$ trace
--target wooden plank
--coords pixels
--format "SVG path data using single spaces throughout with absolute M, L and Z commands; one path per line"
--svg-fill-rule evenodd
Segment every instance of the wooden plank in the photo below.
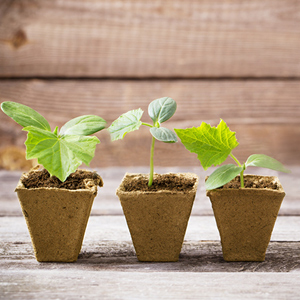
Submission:
M 279 217 L 277 222 L 282 224 L 274 229 L 273 236 L 268 248 L 265 262 L 226 262 L 222 259 L 221 244 L 217 241 L 203 239 L 216 237 L 213 229 L 213 217 L 191 217 L 179 261 L 175 263 L 142 263 L 137 261 L 124 216 L 99 216 L 90 218 L 86 232 L 82 250 L 77 263 L 38 263 L 35 259 L 25 221 L 22 217 L 0 217 L 0 294 L 2 299 L 39 299 L 43 298 L 52 299 L 96 299 L 198 299 L 202 297 L 216 299 L 285 299 L 299 299 L 299 292 L 298 285 L 300 278 L 300 238 L 299 233 L 300 217 Z M 277 233 L 280 241 L 273 241 Z
M 276 81 L 266 80 L 226 80 L 222 81 L 214 80 L 115 80 L 52 80 L 48 81 L 40 80 L 2 80 L 0 84 L 0 101 L 16 101 L 32 107 L 49 119 L 52 127 L 56 125 L 61 126 L 71 118 L 83 114 L 97 114 L 108 120 L 108 125 L 121 114 L 131 109 L 142 108 L 145 112 L 151 100 L 167 95 L 173 97 L 178 103 L 178 108 L 176 113 L 170 121 L 166 123 L 166 127 L 173 128 L 183 128 L 201 125 L 201 121 L 207 121 L 214 125 L 218 124 L 220 118 L 224 119 L 237 134 L 240 145 L 234 152 L 242 161 L 254 153 L 263 153 L 274 157 L 286 164 L 299 164 L 300 158 L 299 146 L 300 142 L 300 87 L 299 80 L 291 81 L 280 80 Z M 124 140 L 111 143 L 108 131 L 103 131 L 96 135 L 103 141 L 97 148 L 96 156 L 92 163 L 93 167 L 124 166 L 142 166 L 148 164 L 151 139 L 147 127 L 127 135 Z M 162 143 L 156 143 L 155 164 L 159 166 L 191 166 L 199 165 L 195 155 L 191 154 L 179 143 L 171 145 Z M 20 126 L 6 116 L 2 114 L 0 118 L 0 130 L 1 146 L 15 145 L 22 146 L 26 138 L 26 133 L 20 130 Z M 151 122 L 146 112 L 143 120 Z
M 133 172 L 148 173 L 148 167 L 119 167 L 117 168 L 108 168 L 94 169 L 102 176 L 104 183 L 104 187 L 99 189 L 93 205 L 91 213 L 93 216 L 104 215 L 124 215 L 118 198 L 115 192 L 126 172 Z M 258 168 L 254 168 L 250 169 L 249 173 L 278 176 L 285 190 L 286 194 L 278 215 L 285 216 L 300 216 L 300 203 L 299 199 L 300 191 L 299 179 L 300 173 L 300 167 L 292 167 L 292 173 L 288 174 L 281 173 L 270 170 Z M 22 214 L 19 202 L 16 194 L 14 190 L 17 185 L 21 172 L 11 172 L 0 170 L 0 216 L 21 216 Z M 191 172 L 196 173 L 199 177 L 199 184 L 194 205 L 192 211 L 192 215 L 198 216 L 213 215 L 210 200 L 206 197 L 204 183 L 207 172 L 204 172 L 202 168 L 198 167 L 165 167 L 155 169 L 156 173 L 179 172 Z
M 96 266 L 91 270 L 74 270 L 71 266 L 66 270 L 57 269 L 57 264 L 50 270 L 51 265 L 46 264 L 41 266 L 39 270 L 0 270 L 3 284 L 0 288 L 1 293 L 5 299 L 59 299 L 73 300 L 82 299 L 101 299 L 105 300 L 114 299 L 130 300 L 135 299 L 222 299 L 226 300 L 249 299 L 272 299 L 276 300 L 283 299 L 298 300 L 299 296 L 298 284 L 300 279 L 299 273 L 225 273 L 177 272 L 137 272 L 101 271 L 101 267 Z
M 125 270 L 148 272 L 154 271 L 163 272 L 167 271 L 178 272 L 239 272 L 243 271 L 258 272 L 300 272 L 300 234 L 298 230 L 300 223 L 300 217 L 278 217 L 278 225 L 274 230 L 264 263 L 252 262 L 227 263 L 222 259 L 222 250 L 216 225 L 213 217 L 200 217 L 192 216 L 188 226 L 183 246 L 178 263 L 138 263 L 124 216 L 90 217 L 86 232 L 81 253 L 77 264 L 75 268 L 89 270 L 96 266 L 103 271 L 127 271 Z M 0 217 L 1 254 L 0 265 L 12 269 L 16 267 L 20 270 L 27 268 L 34 270 L 41 268 L 36 262 L 24 219 L 20 217 Z M 61 269 L 66 269 L 66 264 L 52 264 Z
M 242 1 L 238 0 L 226 1 L 219 0 L 209 1 L 139 1 L 135 0 L 125 1 L 105 1 L 81 0 L 63 1 L 56 0 L 40 1 L 33 0 L 21 1 L 2 0 L 0 4 L 1 23 L 0 28 L 0 76 L 5 77 L 21 76 L 122 77 L 282 77 L 300 76 L 300 21 L 298 17 L 299 1 L 289 0 L 264 0 Z
M 300 242 L 270 242 L 266 255 L 266 262 L 236 262 L 230 263 L 223 260 L 221 244 L 218 242 L 209 241 L 189 242 L 184 242 L 178 263 L 142 263 L 137 260 L 132 242 L 130 241 L 121 242 L 103 241 L 99 241 L 91 245 L 86 245 L 79 256 L 77 263 L 73 266 L 65 266 L 67 264 L 47 263 L 48 266 L 42 266 L 36 262 L 30 242 L 26 243 L 0 243 L 1 247 L 5 247 L 0 260 L 0 268 L 21 272 L 27 269 L 34 271 L 41 269 L 47 270 L 55 268 L 63 272 L 71 269 L 85 272 L 94 270 L 122 272 L 143 272 L 147 273 L 156 272 L 211 272 L 215 273 L 224 272 L 292 272 L 300 275 Z

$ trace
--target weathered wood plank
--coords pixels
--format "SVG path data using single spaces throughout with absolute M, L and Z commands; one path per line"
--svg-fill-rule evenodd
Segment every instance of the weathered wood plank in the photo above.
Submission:
M 66 80 L 62 81 L 20 80 L 5 80 L 0 82 L 0 102 L 8 100 L 20 102 L 35 109 L 49 119 L 52 126 L 61 125 L 71 118 L 83 114 L 97 114 L 108 120 L 108 125 L 121 114 L 129 110 L 141 107 L 145 111 L 151 100 L 167 95 L 173 97 L 178 103 L 177 111 L 170 121 L 166 123 L 166 127 L 173 128 L 181 128 L 199 126 L 202 121 L 207 121 L 214 125 L 218 124 L 220 118 L 224 119 L 237 134 L 240 145 L 234 153 L 244 161 L 252 153 L 263 153 L 274 157 L 286 164 L 299 164 L 300 160 L 299 146 L 300 142 L 300 85 L 298 80 L 292 81 L 260 81 L 250 80 L 246 81 L 236 80 L 215 81 L 187 80 L 143 80 L 139 81 L 121 80 Z M 150 142 L 148 128 L 141 128 L 140 130 L 127 135 L 124 140 L 111 143 L 108 131 L 103 131 L 96 135 L 103 141 L 97 148 L 96 156 L 92 163 L 94 167 L 148 165 Z M 162 143 L 156 143 L 155 164 L 163 166 L 190 166 L 199 164 L 195 155 L 191 154 L 179 143 L 171 145 Z M 0 132 L 1 146 L 12 144 L 22 146 L 26 138 L 26 133 L 20 130 L 20 126 L 1 113 L 0 120 Z M 151 121 L 145 112 L 144 121 Z
M 134 248 L 131 241 L 116 242 L 108 241 L 98 241 L 91 245 L 86 245 L 78 258 L 77 262 L 72 266 L 54 263 L 40 264 L 36 262 L 30 242 L 26 243 L 14 243 L 0 244 L 4 249 L 2 257 L 0 260 L 0 268 L 21 272 L 27 269 L 34 270 L 44 269 L 42 270 L 56 269 L 64 271 L 73 269 L 74 270 L 89 271 L 96 270 L 100 271 L 143 272 L 147 273 L 152 272 L 258 272 L 289 272 L 300 273 L 300 242 L 270 242 L 266 255 L 266 262 L 227 262 L 223 260 L 221 244 L 214 241 L 184 242 L 178 263 L 155 263 L 139 262 L 136 257 Z
M 92 215 L 123 215 L 122 209 L 118 197 L 114 194 L 126 172 L 133 172 L 148 173 L 148 167 L 119 167 L 117 168 L 110 168 L 94 169 L 102 176 L 104 183 L 104 187 L 99 189 L 92 208 Z M 300 215 L 300 203 L 299 199 L 300 191 L 299 179 L 300 175 L 300 167 L 291 167 L 292 173 L 288 174 L 280 173 L 266 169 L 256 168 L 249 169 L 249 173 L 278 176 L 285 190 L 286 194 L 278 215 Z M 0 216 L 21 216 L 22 214 L 18 199 L 14 190 L 22 172 L 12 172 L 0 170 Z M 199 184 L 194 205 L 192 211 L 192 215 L 211 215 L 213 214 L 210 202 L 205 193 L 204 181 L 207 173 L 203 171 L 200 167 L 167 167 L 163 168 L 155 168 L 156 173 L 179 172 L 191 172 L 196 173 L 199 177 Z
M 220 242 L 203 239 L 216 237 L 215 233 L 212 229 L 213 217 L 191 217 L 179 261 L 175 263 L 141 263 L 137 261 L 124 216 L 98 216 L 90 218 L 86 232 L 82 250 L 77 263 L 39 263 L 35 260 L 29 236 L 24 219 L 20 217 L 0 217 L 0 297 L 4 299 L 39 299 L 43 298 L 52 299 L 93 299 L 199 299 L 203 298 L 222 299 L 295 299 L 299 298 L 298 284 L 300 279 L 300 238 L 299 234 L 300 217 L 279 217 L 277 223 L 282 225 L 274 229 L 272 240 L 268 248 L 265 262 L 241 262 L 227 263 L 222 258 Z M 278 242 L 273 240 L 277 234 L 286 241 Z M 285 224 L 290 230 L 283 229 Z
M 0 4 L 1 23 L 0 28 L 0 76 L 51 76 L 136 77 L 242 77 L 253 77 L 268 76 L 283 77 L 300 76 L 300 21 L 298 17 L 300 6 L 299 1 L 290 0 L 214 1 L 135 1 L 97 1 L 89 0 L 85 1 L 75 0 L 69 1 L 3 0 Z
M 228 300 L 249 299 L 272 299 L 277 300 L 281 299 L 298 300 L 299 294 L 298 284 L 300 279 L 299 273 L 225 273 L 171 272 L 138 272 L 130 271 L 126 272 L 112 271 L 101 272 L 101 267 L 95 267 L 91 270 L 77 270 L 71 269 L 64 271 L 56 269 L 56 264 L 54 269 L 22 270 L 14 271 L 0 270 L 2 281 L 0 291 L 5 299 L 59 299 L 73 300 L 82 299 L 101 299 L 105 300 L 116 299 L 130 300 L 135 299 L 220 299 Z
M 154 271 L 163 272 L 167 271 L 178 272 L 239 272 L 243 271 L 252 272 L 300 272 L 300 234 L 298 230 L 300 223 L 300 217 L 279 217 L 268 248 L 265 263 L 251 262 L 228 263 L 223 260 L 221 247 L 217 228 L 213 217 L 200 217 L 192 216 L 189 223 L 179 261 L 178 263 L 141 263 L 137 260 L 126 223 L 125 218 L 120 216 L 90 217 L 82 249 L 77 263 L 73 268 L 88 270 L 95 268 L 102 271 L 127 271 L 125 270 L 148 272 Z M 24 219 L 20 217 L 2 217 L 0 221 L 0 232 L 1 240 L 0 244 L 1 254 L 0 265 L 7 268 L 21 270 L 29 268 L 33 270 L 50 268 L 69 269 L 70 264 L 38 264 L 35 259 Z

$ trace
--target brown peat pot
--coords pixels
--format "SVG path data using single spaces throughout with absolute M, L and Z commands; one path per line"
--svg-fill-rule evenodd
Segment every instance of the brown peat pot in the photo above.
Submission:
M 93 180 L 84 179 L 86 188 L 82 189 L 72 190 L 62 188 L 46 187 L 32 188 L 28 189 L 23 186 L 22 179 L 24 174 L 17 185 L 16 190 L 28 228 L 31 238 L 36 258 L 38 262 L 73 262 L 77 260 L 81 247 L 90 213 L 94 199 L 97 194 L 97 187 Z M 100 176 L 101 180 L 99 186 L 104 185 Z
M 220 235 L 224 260 L 229 261 L 264 261 L 268 244 L 269 244 L 272 232 L 281 204 L 285 195 L 285 193 L 277 177 L 271 176 L 265 176 L 245 175 L 245 179 L 258 180 L 262 178 L 266 178 L 270 179 L 277 185 L 277 189 L 259 188 L 240 188 L 236 189 L 232 188 L 224 188 L 207 191 L 207 196 L 209 196 Z
M 183 176 L 187 179 L 193 180 L 194 184 L 189 190 L 177 191 L 166 190 L 150 191 L 126 191 L 124 187 L 127 182 L 141 178 L 148 178 L 148 174 L 126 173 L 117 191 L 129 229 L 136 252 L 137 257 L 139 261 L 156 261 L 160 262 L 169 261 L 178 261 L 184 238 L 188 222 L 191 212 L 198 184 L 198 178 L 196 174 L 188 173 L 172 174 L 176 176 Z

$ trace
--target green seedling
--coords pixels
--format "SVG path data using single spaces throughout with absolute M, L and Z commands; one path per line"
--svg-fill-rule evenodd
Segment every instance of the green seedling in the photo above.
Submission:
M 146 123 L 142 122 L 141 118 L 143 114 L 143 109 L 132 110 L 127 112 L 122 115 L 112 123 L 108 130 L 110 132 L 112 141 L 123 139 L 125 135 L 129 132 L 137 130 L 143 125 L 150 127 L 150 132 L 152 135 L 152 140 L 150 158 L 150 173 L 149 177 L 148 186 L 151 187 L 153 182 L 153 175 L 154 169 L 153 162 L 155 139 L 167 143 L 173 143 L 177 142 L 177 138 L 175 133 L 169 129 L 161 127 L 161 123 L 165 122 L 173 116 L 176 110 L 177 106 L 176 102 L 172 99 L 168 97 L 157 99 L 151 102 L 148 107 L 148 113 L 150 117 L 153 121 L 153 125 Z
M 247 161 L 241 164 L 237 158 L 232 154 L 232 150 L 239 145 L 235 136 L 235 132 L 231 131 L 225 122 L 222 119 L 217 127 L 213 127 L 203 121 L 200 127 L 183 129 L 174 129 L 176 133 L 187 150 L 198 155 L 201 164 L 204 169 L 205 170 L 214 165 L 215 166 L 219 165 L 224 162 L 229 155 L 234 160 L 236 164 L 230 164 L 224 165 L 215 170 L 208 178 L 205 183 L 207 191 L 218 188 L 229 182 L 239 174 L 240 174 L 240 178 L 241 188 L 244 188 L 244 172 L 248 166 L 252 166 L 266 168 L 287 173 L 291 172 L 286 168 L 277 160 L 266 155 L 260 154 L 254 154 L 248 157 Z
M 2 111 L 23 127 L 23 130 L 28 132 L 27 139 L 25 143 L 26 147 L 26 159 L 32 159 L 36 158 L 41 165 L 49 172 L 51 176 L 57 176 L 63 183 L 71 173 L 76 171 L 77 167 L 83 163 L 88 166 L 95 154 L 96 144 L 100 143 L 99 139 L 94 136 L 88 136 L 105 128 L 106 121 L 100 117 L 92 115 L 86 115 L 75 118 L 64 124 L 60 130 L 56 126 L 53 133 L 48 122 L 44 117 L 34 110 L 27 106 L 17 103 L 8 101 L 1 104 Z

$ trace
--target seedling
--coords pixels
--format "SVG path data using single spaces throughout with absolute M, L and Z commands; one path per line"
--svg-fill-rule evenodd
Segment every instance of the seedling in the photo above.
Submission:
M 25 143 L 26 147 L 26 159 L 32 159 L 37 158 L 39 163 L 53 176 L 57 177 L 63 182 L 72 173 L 76 171 L 77 167 L 83 163 L 88 166 L 95 154 L 96 144 L 100 143 L 99 139 L 94 136 L 88 136 L 105 128 L 106 121 L 100 117 L 92 115 L 86 115 L 75 118 L 64 124 L 59 132 L 57 125 L 52 133 L 48 121 L 44 117 L 34 110 L 27 106 L 17 103 L 8 101 L 1 104 L 2 111 L 23 127 L 23 130 L 28 132 L 27 139 Z
M 235 132 L 231 131 L 225 122 L 222 119 L 216 128 L 204 122 L 202 122 L 200 127 L 183 129 L 174 129 L 179 138 L 186 148 L 189 151 L 197 154 L 201 164 L 205 170 L 214 165 L 215 166 L 219 165 L 224 162 L 227 158 L 229 156 L 235 161 L 236 165 L 232 164 L 223 165 L 214 171 L 208 178 L 205 184 L 207 190 L 210 190 L 218 188 L 229 182 L 239 174 L 240 174 L 240 178 L 241 188 L 244 188 L 244 172 L 248 166 L 253 166 L 266 168 L 287 173 L 291 172 L 278 161 L 266 155 L 260 154 L 256 154 L 250 155 L 245 163 L 241 164 L 237 158 L 232 154 L 232 150 L 239 145 L 235 136 Z
M 165 122 L 173 116 L 176 110 L 177 106 L 176 102 L 172 99 L 168 97 L 162 97 L 164 98 L 157 99 L 151 102 L 148 107 L 148 113 L 150 117 L 153 121 L 153 125 L 146 123 L 142 122 L 141 118 L 143 114 L 143 109 L 132 110 L 127 112 L 122 115 L 112 123 L 108 130 L 110 132 L 112 141 L 123 139 L 125 135 L 129 132 L 137 130 L 143 125 L 150 127 L 150 132 L 152 135 L 152 140 L 150 158 L 150 173 L 149 177 L 148 186 L 151 187 L 153 182 L 153 175 L 154 169 L 153 162 L 155 139 L 162 141 L 166 143 L 173 143 L 177 142 L 177 138 L 175 133 L 169 129 L 161 127 L 161 123 Z

